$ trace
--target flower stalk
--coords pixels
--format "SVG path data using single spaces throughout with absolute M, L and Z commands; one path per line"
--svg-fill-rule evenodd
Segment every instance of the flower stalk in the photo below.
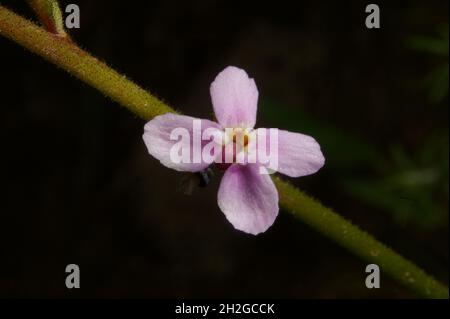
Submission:
M 278 177 L 274 177 L 274 181 L 280 196 L 280 202 L 284 209 L 290 212 L 296 217 L 304 222 L 316 230 L 344 247 L 368 263 L 373 263 L 379 266 L 382 274 L 384 273 L 388 274 L 402 284 L 419 295 L 428 298 L 448 298 L 448 289 L 426 273 L 420 268 L 377 240 L 372 236 L 347 220 L 322 204 L 294 187 L 289 183 L 282 180 Z
M 58 66 L 89 85 L 93 87 L 139 116 L 144 119 L 149 119 L 161 114 L 173 111 L 170 107 L 111 68 L 105 64 L 78 47 L 76 44 L 64 37 L 59 36 L 49 32 L 0 5 L 0 35 L 12 40 L 48 61 Z
M 95 88 L 114 101 L 122 105 L 143 119 L 148 120 L 158 115 L 175 111 L 166 104 L 125 77 L 77 46 L 66 38 L 45 30 L 0 5 L 0 35 L 6 37 L 68 72 L 82 81 Z M 331 210 L 292 186 L 278 177 L 273 177 L 280 197 L 280 206 L 310 226 L 339 244 L 367 262 L 379 265 L 382 273 L 387 274 L 422 297 L 431 298 L 449 298 L 449 292 L 447 287 L 437 281 L 418 267 L 378 241 L 373 237 Z

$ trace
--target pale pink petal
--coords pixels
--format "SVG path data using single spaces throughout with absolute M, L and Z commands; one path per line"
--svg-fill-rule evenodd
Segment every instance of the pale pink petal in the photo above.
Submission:
M 209 120 L 201 119 L 169 113 L 155 117 L 144 126 L 144 131 L 143 138 L 148 150 L 149 154 L 159 160 L 165 166 L 180 171 L 196 172 L 206 168 L 212 163 L 203 162 L 202 156 L 196 158 L 194 163 L 194 152 L 193 143 L 194 137 L 193 132 L 194 120 L 200 121 L 200 128 L 201 132 L 208 128 L 219 128 L 218 124 Z M 172 147 L 179 142 L 184 147 L 189 148 L 189 159 L 188 163 L 179 162 L 174 162 L 170 155 Z M 173 140 L 169 139 L 174 129 L 185 128 L 189 133 L 190 138 L 182 143 L 181 138 Z M 202 148 L 207 142 L 200 142 L 199 146 Z M 195 137 L 201 137 L 201 135 Z
M 253 128 L 256 122 L 257 105 L 258 97 L 258 91 L 254 80 L 249 78 L 245 71 L 236 67 L 230 66 L 219 73 L 211 85 L 210 90 L 215 115 L 219 123 L 223 128 L 230 127 L 234 127 Z
M 237 229 L 255 235 L 266 231 L 274 222 L 278 214 L 279 209 L 278 204 L 278 193 L 272 180 L 269 175 L 260 173 L 260 166 L 256 164 L 240 165 L 235 164 L 228 168 L 223 177 L 220 186 L 218 194 L 218 204 L 228 221 Z
M 310 136 L 298 133 L 291 132 L 283 130 L 277 130 L 278 138 L 277 153 L 275 148 L 269 147 L 267 154 L 271 153 L 271 156 L 277 156 L 276 160 L 265 166 L 273 170 L 291 177 L 298 177 L 312 174 L 318 171 L 325 163 L 325 159 L 321 151 L 320 146 L 315 139 Z M 269 142 L 269 137 L 265 140 Z

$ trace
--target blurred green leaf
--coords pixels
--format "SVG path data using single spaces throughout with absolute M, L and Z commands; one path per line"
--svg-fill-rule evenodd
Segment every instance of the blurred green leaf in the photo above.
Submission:
M 391 147 L 392 160 L 390 170 L 383 177 L 368 179 L 360 179 L 351 177 L 342 181 L 343 188 L 358 199 L 371 205 L 392 213 L 395 219 L 399 222 L 407 224 L 413 223 L 421 227 L 434 227 L 444 220 L 448 213 L 448 138 L 439 138 L 438 134 L 430 136 L 430 141 L 424 145 L 414 157 L 410 157 L 399 144 Z
M 447 61 L 442 62 L 437 66 L 434 69 L 427 77 L 425 81 L 430 91 L 429 96 L 432 103 L 440 103 L 448 95 L 449 79 L 449 65 L 448 61 L 449 49 L 449 31 L 448 24 L 439 28 L 437 33 L 437 37 L 433 37 L 420 35 L 412 36 L 406 40 L 406 44 L 410 49 L 442 57 Z
M 343 130 L 330 124 L 320 122 L 309 115 L 299 107 L 292 109 L 267 99 L 262 99 L 259 109 L 262 119 L 270 122 L 273 126 L 306 134 L 313 136 L 319 142 L 327 160 L 328 171 L 335 177 L 334 182 L 339 189 L 345 191 L 356 199 L 370 205 L 391 213 L 394 219 L 400 223 L 417 225 L 421 227 L 435 227 L 443 220 L 448 213 L 448 131 L 438 130 L 429 136 L 427 141 L 413 154 L 408 154 L 402 145 L 396 144 L 390 145 L 388 154 L 383 155 L 370 144 L 357 137 L 356 133 Z
M 431 193 L 426 191 L 425 184 L 421 185 L 420 184 L 407 186 L 387 180 L 372 181 L 351 179 L 342 181 L 343 187 L 351 194 L 362 201 L 391 213 L 396 221 L 403 224 L 409 224 L 413 223 L 422 227 L 432 227 L 437 225 L 442 221 L 446 211 L 436 203 Z M 410 172 L 411 175 L 422 174 L 421 172 Z M 401 181 L 406 176 L 397 176 Z M 403 182 L 408 180 L 407 176 Z
M 441 38 L 434 38 L 422 36 L 413 36 L 407 40 L 407 44 L 411 49 L 428 53 L 444 56 L 448 56 L 448 50 L 449 52 L 448 44 L 448 40 Z
M 345 170 L 350 167 L 353 169 L 360 167 L 366 167 L 372 165 L 380 164 L 381 160 L 379 155 L 370 143 L 366 143 L 357 137 L 357 134 L 343 131 L 343 130 L 332 125 L 321 122 L 315 119 L 309 115 L 300 108 L 296 108 L 294 112 L 276 102 L 266 99 L 262 99 L 259 106 L 259 112 L 264 120 L 270 122 L 272 126 L 313 136 L 319 142 L 327 160 L 327 165 L 332 166 L 336 170 Z
M 438 103 L 442 101 L 448 94 L 449 86 L 449 65 L 450 64 L 446 63 L 441 66 L 436 68 L 428 77 L 428 84 L 430 91 L 429 95 L 430 99 L 433 103 Z

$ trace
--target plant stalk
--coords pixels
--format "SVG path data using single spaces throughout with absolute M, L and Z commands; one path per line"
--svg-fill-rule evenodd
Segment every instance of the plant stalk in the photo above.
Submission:
M 77 46 L 71 41 L 46 31 L 41 28 L 0 5 L 0 35 L 4 36 L 59 67 L 101 92 L 106 96 L 124 106 L 143 119 L 148 120 L 158 115 L 175 111 L 157 98 L 88 53 Z M 447 287 L 437 281 L 413 263 L 407 260 L 331 210 L 292 186 L 278 177 L 274 177 L 274 181 L 278 190 L 280 198 L 280 206 L 327 237 L 333 240 L 367 262 L 377 264 L 383 273 L 387 274 L 422 297 L 431 298 L 449 298 L 449 292 Z

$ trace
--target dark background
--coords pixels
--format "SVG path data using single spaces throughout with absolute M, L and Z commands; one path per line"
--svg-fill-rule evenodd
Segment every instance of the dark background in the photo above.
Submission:
M 245 69 L 256 80 L 260 96 L 257 126 L 284 128 L 312 135 L 320 142 L 328 163 L 319 173 L 292 182 L 448 284 L 448 1 L 377 1 L 381 10 L 381 30 L 365 29 L 365 1 L 305 1 L 292 4 L 282 2 L 174 1 L 61 1 L 62 6 L 73 2 L 81 7 L 81 29 L 69 31 L 77 43 L 184 113 L 204 118 L 213 115 L 208 86 L 220 70 L 231 64 Z M 221 173 L 217 173 L 212 184 L 186 197 L 179 188 L 181 174 L 163 167 L 148 154 L 141 138 L 144 122 L 91 88 L 6 39 L 0 37 L 0 132 L 1 136 L 0 267 L 0 297 L 206 297 L 409 298 L 414 296 L 382 273 L 380 290 L 365 288 L 365 263 L 283 211 L 269 231 L 256 237 L 234 230 L 217 207 L 216 196 Z M 81 269 L 81 289 L 69 290 L 64 286 L 66 264 L 77 263 Z M 23 1 L 0 2 L 28 18 L 35 18 Z

